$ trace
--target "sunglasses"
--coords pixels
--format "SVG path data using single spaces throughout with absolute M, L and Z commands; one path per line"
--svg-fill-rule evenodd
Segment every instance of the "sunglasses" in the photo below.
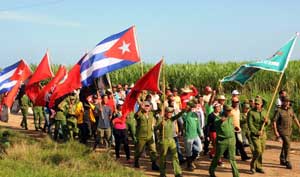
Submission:
M 150 105 L 145 105 L 145 107 L 150 107 Z
M 239 101 L 232 101 L 232 103 L 239 103 Z
M 255 103 L 255 105 L 261 105 L 259 103 Z

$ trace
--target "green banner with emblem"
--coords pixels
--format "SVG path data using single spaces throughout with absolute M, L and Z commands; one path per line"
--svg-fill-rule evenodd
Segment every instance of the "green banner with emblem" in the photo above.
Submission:
M 284 72 L 285 68 L 286 68 L 291 54 L 297 38 L 298 36 L 298 32 L 297 35 L 290 40 L 282 47 L 271 57 L 267 59 L 258 61 L 251 63 L 242 65 L 242 66 L 235 71 L 232 75 L 224 77 L 221 81 L 222 82 L 234 81 L 242 85 L 244 85 L 249 79 L 253 77 L 254 74 L 260 70 L 265 70 L 277 72 Z

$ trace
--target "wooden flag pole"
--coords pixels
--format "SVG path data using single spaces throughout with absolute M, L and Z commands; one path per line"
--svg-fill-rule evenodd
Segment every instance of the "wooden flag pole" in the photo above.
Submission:
M 267 112 L 266 118 L 268 118 L 270 111 L 272 107 L 273 103 L 275 99 L 275 97 L 278 91 L 279 87 L 280 84 L 284 74 L 284 69 L 283 72 L 281 74 L 278 82 L 274 93 L 270 104 Z M 288 62 L 291 54 L 293 49 L 298 36 L 300 35 L 298 34 L 300 33 L 296 32 L 296 36 L 290 49 L 289 53 L 287 57 L 287 62 Z M 262 132 L 266 123 L 264 122 L 260 130 Z M 286 65 L 287 66 L 288 63 Z
M 99 91 L 98 84 L 95 78 L 94 81 L 94 82 L 96 89 L 98 99 L 98 101 L 101 96 Z M 97 104 L 99 104 L 99 106 L 101 114 L 101 118 L 104 119 L 103 111 L 102 102 L 101 104 L 102 98 L 101 101 Z
M 271 103 L 270 103 L 267 111 L 266 118 L 268 118 L 273 104 L 279 88 L 281 82 L 284 74 L 284 72 L 281 73 L 281 74 L 278 82 L 274 93 L 272 97 Z M 266 123 L 264 122 L 260 130 L 261 131 L 263 131 L 264 127 Z
M 110 78 L 109 73 L 106 74 L 109 84 L 109 85 L 111 92 L 113 100 L 114 104 L 115 102 L 114 106 L 115 112 L 117 108 L 116 107 L 116 102 L 113 91 L 111 82 Z
M 163 67 L 162 65 L 163 83 L 163 98 L 162 113 L 162 142 L 164 139 L 164 124 L 165 114 L 165 110 L 166 94 L 166 83 L 165 72 L 165 68 L 164 57 L 162 57 L 163 63 L 162 62 Z

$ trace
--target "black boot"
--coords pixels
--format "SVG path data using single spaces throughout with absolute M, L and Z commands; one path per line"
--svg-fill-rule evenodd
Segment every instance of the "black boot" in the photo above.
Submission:
M 187 157 L 187 170 L 189 171 L 193 171 L 194 169 L 192 166 L 192 157 Z
M 152 170 L 157 171 L 159 171 L 159 167 L 154 160 L 152 163 Z
M 286 161 L 280 160 L 280 165 L 285 166 L 286 166 Z
M 291 163 L 287 161 L 286 164 L 286 168 L 288 169 L 292 169 L 292 167 Z
M 139 161 L 140 160 L 135 159 L 134 164 L 135 169 L 136 168 L 140 168 Z

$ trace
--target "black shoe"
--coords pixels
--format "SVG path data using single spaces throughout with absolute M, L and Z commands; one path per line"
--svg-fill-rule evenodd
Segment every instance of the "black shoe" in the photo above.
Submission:
M 189 171 L 193 171 L 194 169 L 192 166 L 192 161 L 191 157 L 187 157 L 187 170 Z
M 288 169 L 292 169 L 292 167 L 291 163 L 287 162 L 286 163 L 286 168 Z
M 134 167 L 136 168 L 140 168 L 139 162 L 140 161 L 136 160 L 134 162 Z
M 254 169 L 250 169 L 250 174 L 255 174 L 255 170 Z
M 251 157 L 250 157 L 246 156 L 248 157 L 242 158 L 242 161 L 246 161 L 251 159 Z
M 176 177 L 183 177 L 182 174 L 178 174 L 176 175 L 174 176 Z
M 156 162 L 152 162 L 152 170 L 157 171 L 159 171 L 160 170 L 158 164 L 157 166 Z
M 287 162 L 286 164 L 286 161 L 280 161 L 280 165 L 285 166 L 286 166 Z
M 186 162 L 183 158 L 183 160 L 179 160 L 179 164 L 181 165 L 185 163 Z
M 263 169 L 256 169 L 256 172 L 264 174 L 265 173 Z
M 217 176 L 213 173 L 209 173 L 211 174 L 208 176 L 212 177 L 216 177 Z

